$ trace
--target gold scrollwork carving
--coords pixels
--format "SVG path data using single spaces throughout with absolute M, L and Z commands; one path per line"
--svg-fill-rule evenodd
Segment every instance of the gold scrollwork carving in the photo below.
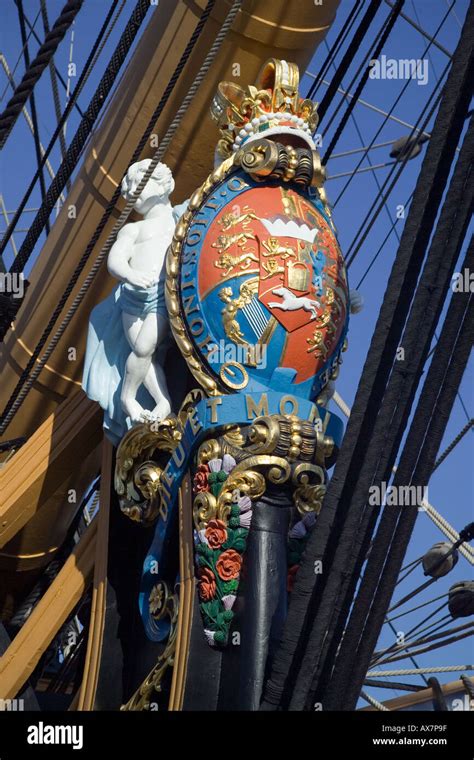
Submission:
M 291 472 L 291 467 L 288 461 L 282 457 L 266 455 L 251 455 L 238 464 L 231 473 L 232 477 L 235 473 L 236 478 L 240 474 L 245 474 L 245 469 L 249 468 L 257 471 L 263 470 L 265 477 L 270 483 L 275 484 L 282 485 L 289 479 Z M 226 484 L 230 481 L 230 477 Z
M 197 456 L 197 460 L 199 464 L 207 464 L 211 459 L 215 459 L 221 457 L 222 453 L 221 446 L 219 442 L 215 439 L 208 439 L 203 442 L 199 448 Z
M 155 608 L 154 619 L 161 619 L 168 615 L 170 619 L 170 633 L 165 648 L 147 677 L 126 704 L 121 707 L 121 711 L 145 711 L 150 709 L 153 692 L 160 692 L 162 688 L 162 681 L 168 668 L 173 667 L 177 636 L 177 627 L 179 603 L 177 595 L 171 593 L 164 582 L 160 581 L 152 590 L 150 597 L 150 609 Z
M 296 486 L 293 492 L 293 501 L 299 513 L 303 516 L 311 512 L 319 513 L 326 490 L 325 482 L 325 475 L 323 469 L 319 466 L 308 463 L 300 463 L 294 467 L 292 474 L 292 483 Z
M 182 439 L 182 428 L 177 416 L 172 415 L 166 419 L 158 423 L 143 423 L 133 427 L 124 437 L 118 447 L 114 480 L 115 489 L 119 497 L 121 510 L 132 520 L 148 524 L 155 520 L 159 513 L 165 519 L 164 509 L 160 495 L 160 484 L 162 469 L 150 458 L 156 450 L 172 453 Z
M 196 529 L 203 530 L 211 519 L 219 519 L 227 523 L 235 491 L 239 491 L 242 495 L 246 495 L 253 499 L 259 498 L 265 491 L 265 478 L 262 474 L 251 469 L 252 465 L 258 463 L 250 461 L 260 459 L 256 457 L 244 460 L 245 470 L 239 470 L 238 466 L 234 468 L 225 482 L 217 498 L 209 492 L 200 492 L 195 496 L 193 506 L 193 516 Z
M 167 520 L 167 510 L 165 502 L 162 498 L 162 486 L 161 479 L 163 470 L 152 457 L 158 452 L 172 454 L 181 442 L 184 428 L 189 415 L 193 411 L 195 406 L 204 396 L 202 389 L 194 389 L 185 398 L 178 415 L 172 415 L 160 422 L 144 423 L 134 426 L 123 438 L 118 448 L 114 478 L 114 486 L 119 498 L 120 508 L 125 515 L 134 521 L 150 525 L 159 515 L 163 520 Z
M 323 444 L 323 439 L 318 439 L 315 427 L 312 423 L 302 420 L 295 415 L 272 415 L 267 417 L 259 417 L 251 425 L 248 435 L 250 443 L 248 451 L 257 454 L 270 453 L 287 458 L 291 462 L 301 459 L 305 461 L 314 461 L 318 455 L 317 448 Z
M 210 520 L 217 518 L 217 499 L 212 493 L 203 491 L 195 496 L 193 504 L 193 513 L 194 523 L 197 530 L 201 530 L 205 528 Z
M 240 426 L 236 425 L 226 425 L 223 429 L 223 435 L 225 442 L 232 446 L 239 448 L 243 446 L 245 442 L 245 438 L 241 431 Z

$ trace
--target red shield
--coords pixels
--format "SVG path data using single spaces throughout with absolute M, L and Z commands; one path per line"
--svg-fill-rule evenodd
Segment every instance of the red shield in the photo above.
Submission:
M 318 317 L 324 308 L 324 299 L 316 297 L 311 259 L 308 253 L 310 243 L 297 238 L 270 236 L 262 239 L 257 238 L 259 246 L 260 270 L 259 299 L 285 328 L 289 333 L 307 324 Z

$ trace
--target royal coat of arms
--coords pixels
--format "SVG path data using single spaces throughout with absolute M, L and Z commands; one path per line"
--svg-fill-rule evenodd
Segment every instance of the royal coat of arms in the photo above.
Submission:
M 208 395 L 237 392 L 282 391 L 313 401 L 337 373 L 348 327 L 349 293 L 343 257 L 339 248 L 323 186 L 325 176 L 313 138 L 318 119 L 315 104 L 298 96 L 299 73 L 295 64 L 271 59 L 264 65 L 255 86 L 242 87 L 234 82 L 221 82 L 210 110 L 221 131 L 217 150 L 223 160 L 192 198 L 176 229 L 168 260 L 167 304 L 174 335 L 196 378 Z
M 177 286 L 181 316 L 187 336 L 209 377 L 214 378 L 219 392 L 271 390 L 286 390 L 302 398 L 315 399 L 337 367 L 347 331 L 348 315 L 348 288 L 344 263 L 330 218 L 316 193 L 270 181 L 257 181 L 241 170 L 232 172 L 215 186 L 189 218 L 180 252 Z

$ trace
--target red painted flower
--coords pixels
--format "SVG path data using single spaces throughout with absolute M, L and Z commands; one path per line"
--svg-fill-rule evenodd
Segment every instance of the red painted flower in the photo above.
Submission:
M 209 568 L 201 568 L 199 572 L 199 583 L 198 581 L 200 599 L 205 602 L 212 600 L 214 598 L 216 591 L 216 582 L 214 574 Z
M 287 578 L 287 590 L 289 594 L 293 591 L 296 575 L 299 569 L 299 565 L 294 565 L 289 568 Z
M 216 568 L 220 578 L 225 581 L 236 579 L 239 575 L 242 563 L 242 557 L 238 552 L 232 549 L 229 549 L 222 553 L 216 564 Z
M 197 471 L 194 476 L 193 483 L 194 492 L 197 493 L 209 490 L 208 480 L 209 470 L 208 465 L 202 464 L 198 466 Z
M 214 519 L 210 520 L 205 531 L 205 536 L 208 542 L 210 548 L 215 549 L 219 548 L 227 539 L 227 533 L 226 524 L 222 520 Z

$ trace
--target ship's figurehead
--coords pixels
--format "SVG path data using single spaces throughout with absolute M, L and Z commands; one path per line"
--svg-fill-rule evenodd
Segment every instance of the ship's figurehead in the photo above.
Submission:
M 221 82 L 210 109 L 220 133 L 214 170 L 192 196 L 177 224 L 166 258 L 165 299 L 173 337 L 198 386 L 188 394 L 179 411 L 154 426 L 142 422 L 127 433 L 118 448 L 115 484 L 123 513 L 145 525 L 156 523 L 154 538 L 144 562 L 139 605 L 148 638 L 167 642 L 166 657 L 175 644 L 177 609 L 189 609 L 192 593 L 202 615 L 181 623 L 179 652 L 188 652 L 194 679 L 204 679 L 193 691 L 215 705 L 220 681 L 207 676 L 216 666 L 213 651 L 227 652 L 234 633 L 242 633 L 238 667 L 231 665 L 240 682 L 234 702 L 222 696 L 223 704 L 245 709 L 258 709 L 270 639 L 278 639 L 286 615 L 287 601 L 307 539 L 316 524 L 327 484 L 327 470 L 334 463 L 342 437 L 343 421 L 326 408 L 345 348 L 350 311 L 359 311 L 362 299 L 349 291 L 345 266 L 323 186 L 325 175 L 313 136 L 318 124 L 316 104 L 299 96 L 299 75 L 297 65 L 273 59 L 264 64 L 255 84 L 244 88 L 233 82 Z M 181 561 L 191 556 L 191 566 L 181 566 L 177 583 L 175 552 L 178 533 Z M 127 709 L 139 709 L 148 691 L 140 687 Z M 164 668 L 161 659 L 146 683 L 155 683 Z M 183 709 L 211 709 L 189 698 Z M 245 566 L 245 583 L 240 588 L 240 574 Z M 201 652 L 203 634 L 210 646 Z

